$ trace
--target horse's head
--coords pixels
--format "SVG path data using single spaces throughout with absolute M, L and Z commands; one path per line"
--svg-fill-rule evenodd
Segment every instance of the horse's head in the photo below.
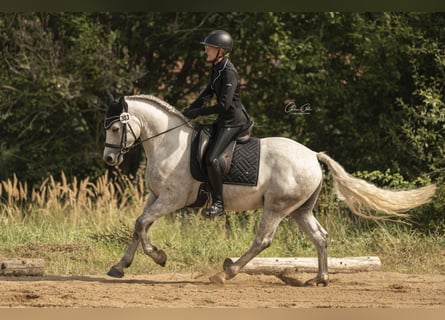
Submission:
M 104 127 L 106 131 L 105 145 L 103 156 L 103 160 L 109 165 L 113 166 L 118 165 L 122 162 L 124 154 L 129 151 L 135 142 L 139 139 L 141 128 L 139 120 L 133 115 L 128 112 L 128 105 L 124 98 L 114 99 L 109 93 L 109 99 L 108 108 L 104 122 Z

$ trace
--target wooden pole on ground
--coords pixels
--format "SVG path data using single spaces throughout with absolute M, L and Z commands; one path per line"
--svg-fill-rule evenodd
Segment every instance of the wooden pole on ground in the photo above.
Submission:
M 0 276 L 42 276 L 44 272 L 44 259 L 32 259 L 10 258 L 0 258 Z
M 288 271 L 307 272 L 318 272 L 318 259 L 310 257 L 289 258 L 273 257 L 256 257 L 250 261 L 247 265 L 242 268 L 241 272 L 252 274 L 276 274 Z M 334 273 L 339 272 L 348 273 L 364 271 L 373 271 L 381 269 L 381 262 L 378 256 L 361 256 L 357 257 L 328 257 L 328 264 L 329 272 Z M 235 257 L 230 259 L 235 262 L 239 257 Z

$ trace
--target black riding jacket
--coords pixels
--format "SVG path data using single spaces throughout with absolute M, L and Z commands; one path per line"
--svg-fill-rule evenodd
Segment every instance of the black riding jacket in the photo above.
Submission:
M 238 73 L 236 69 L 229 59 L 226 57 L 212 68 L 211 80 L 208 85 L 196 100 L 190 107 L 191 109 L 200 108 L 199 115 L 219 114 L 216 121 L 218 125 L 225 127 L 232 127 L 241 126 L 247 123 L 248 120 L 248 116 L 246 111 L 240 100 L 240 82 Z M 216 104 L 210 107 L 202 107 L 203 104 L 211 99 L 214 94 L 217 100 Z

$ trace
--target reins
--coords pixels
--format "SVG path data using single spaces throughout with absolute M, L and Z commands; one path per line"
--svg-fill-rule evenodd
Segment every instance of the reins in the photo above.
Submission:
M 126 148 L 129 150 L 140 145 L 144 142 L 152 139 L 165 134 L 178 128 L 190 122 L 192 120 L 188 120 L 178 125 L 168 129 L 162 132 L 146 138 L 144 139 L 137 139 L 135 143 L 128 147 Z M 130 125 L 130 129 L 131 131 L 131 127 Z

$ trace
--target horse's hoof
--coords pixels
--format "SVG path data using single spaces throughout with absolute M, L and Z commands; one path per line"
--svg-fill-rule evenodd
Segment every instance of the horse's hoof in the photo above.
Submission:
M 231 268 L 234 263 L 230 258 L 226 258 L 223 263 L 223 270 L 225 271 L 229 271 L 227 270 Z
M 153 260 L 159 265 L 163 267 L 165 267 L 167 259 L 167 257 L 166 253 L 162 250 L 157 250 L 153 252 L 152 255 Z
M 124 276 L 124 272 L 120 270 L 113 266 L 107 273 L 108 276 L 116 278 L 122 278 Z
M 224 285 L 226 279 L 225 272 L 220 272 L 210 277 L 209 280 L 213 283 L 219 285 Z
M 225 279 L 228 280 L 233 278 L 238 274 L 239 270 L 239 268 L 235 267 L 235 263 L 229 258 L 226 258 L 223 264 L 223 269 L 225 273 Z
M 328 280 L 323 278 L 317 277 L 312 279 L 311 279 L 305 282 L 304 286 L 319 286 L 317 285 L 322 284 L 324 287 L 328 286 Z

